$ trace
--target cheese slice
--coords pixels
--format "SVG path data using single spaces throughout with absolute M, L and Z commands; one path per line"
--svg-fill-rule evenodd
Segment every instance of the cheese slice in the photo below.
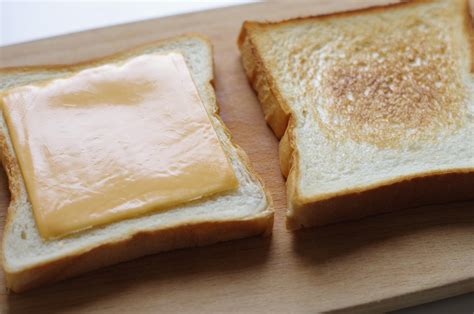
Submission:
M 12 89 L 2 97 L 3 110 L 24 179 L 38 228 L 42 237 L 46 239 L 60 237 L 79 231 L 167 208 L 237 188 L 238 184 L 234 171 L 223 149 L 182 55 L 177 52 L 164 55 L 145 55 L 131 59 L 125 63 L 104 65 L 81 71 L 69 77 Z

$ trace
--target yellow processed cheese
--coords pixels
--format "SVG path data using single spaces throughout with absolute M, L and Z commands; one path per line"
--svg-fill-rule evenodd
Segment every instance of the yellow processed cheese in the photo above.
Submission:
M 176 52 L 165 55 L 144 55 L 120 64 L 105 65 L 81 71 L 67 78 L 53 80 L 45 83 L 14 88 L 3 96 L 3 109 L 40 233 L 45 238 L 55 238 L 96 226 L 110 223 L 205 197 L 213 194 L 231 190 L 238 186 L 238 182 L 198 93 L 183 57 Z

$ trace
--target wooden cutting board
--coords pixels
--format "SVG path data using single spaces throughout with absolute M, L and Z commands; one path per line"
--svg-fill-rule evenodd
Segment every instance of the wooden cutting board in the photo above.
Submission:
M 378 1 L 322 1 L 295 3 L 261 3 L 158 19 L 84 32 L 4 48 L 0 48 L 0 67 L 50 63 L 70 63 L 108 54 L 162 38 L 186 32 L 201 32 L 210 37 L 214 46 L 216 89 L 223 119 L 232 132 L 237 143 L 245 149 L 257 171 L 262 176 L 274 199 L 276 213 L 273 238 L 254 238 L 225 243 L 203 248 L 189 249 L 155 255 L 103 269 L 66 281 L 20 295 L 8 294 L 0 288 L 1 313 L 111 312 L 313 312 L 335 310 L 364 311 L 380 311 L 405 307 L 474 290 L 474 202 L 414 209 L 321 228 L 293 233 L 286 230 L 284 224 L 286 207 L 285 184 L 278 167 L 277 141 L 265 122 L 255 95 L 248 84 L 240 64 L 236 40 L 243 19 L 278 19 L 304 15 L 311 15 L 366 6 Z M 0 211 L 2 228 L 9 199 L 5 174 L 0 174 Z

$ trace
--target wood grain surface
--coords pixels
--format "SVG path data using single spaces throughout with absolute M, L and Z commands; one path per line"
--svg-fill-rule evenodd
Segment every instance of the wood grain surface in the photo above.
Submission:
M 3 286 L 0 291 L 0 313 L 24 313 L 103 312 L 107 313 L 176 312 L 252 312 L 385 311 L 430 301 L 474 290 L 474 203 L 463 203 L 406 210 L 356 221 L 292 233 L 285 229 L 286 200 L 284 182 L 278 167 L 277 140 L 266 125 L 255 95 L 248 84 L 241 67 L 236 40 L 243 19 L 272 20 L 297 16 L 318 14 L 366 6 L 381 1 L 312 1 L 287 3 L 260 3 L 146 21 L 90 31 L 1 48 L 0 53 L 0 67 L 52 63 L 70 63 L 108 54 L 144 43 L 190 31 L 205 33 L 214 45 L 216 88 L 222 116 L 237 142 L 245 149 L 258 173 L 262 176 L 274 199 L 276 211 L 274 233 L 271 238 L 252 238 L 201 248 L 181 250 L 147 257 L 103 269 L 69 280 L 19 295 L 7 294 Z M 0 173 L 0 216 L 2 228 L 9 199 L 5 174 Z

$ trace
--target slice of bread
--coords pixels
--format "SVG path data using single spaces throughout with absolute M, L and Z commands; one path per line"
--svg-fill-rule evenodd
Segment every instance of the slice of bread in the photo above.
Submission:
M 287 227 L 292 229 L 352 219 L 401 208 L 470 199 L 474 199 L 474 96 L 472 50 L 473 33 L 468 4 L 465 0 L 448 1 L 416 1 L 335 14 L 295 19 L 274 23 L 244 22 L 238 42 L 246 75 L 257 93 L 267 122 L 280 140 L 280 161 L 282 174 L 287 177 L 288 208 Z
M 212 47 L 206 38 L 196 35 L 188 35 L 152 44 L 102 59 L 72 65 L 46 66 L 23 68 L 9 68 L 0 70 L 0 90 L 31 83 L 41 80 L 57 78 L 90 67 L 106 63 L 111 63 L 142 54 L 178 51 L 184 56 L 200 95 L 208 111 L 214 126 L 233 167 L 240 185 L 236 190 L 147 215 L 121 221 L 55 240 L 45 240 L 39 235 L 21 173 L 3 116 L 0 116 L 0 140 L 3 164 L 8 176 L 11 199 L 4 231 L 2 253 L 7 287 L 17 292 L 32 288 L 47 282 L 55 281 L 104 266 L 153 253 L 185 247 L 200 246 L 223 241 L 257 235 L 269 235 L 272 231 L 273 213 L 271 200 L 261 181 L 251 167 L 248 158 L 240 148 L 232 142 L 230 134 L 219 117 L 215 94 L 212 86 L 213 74 Z

